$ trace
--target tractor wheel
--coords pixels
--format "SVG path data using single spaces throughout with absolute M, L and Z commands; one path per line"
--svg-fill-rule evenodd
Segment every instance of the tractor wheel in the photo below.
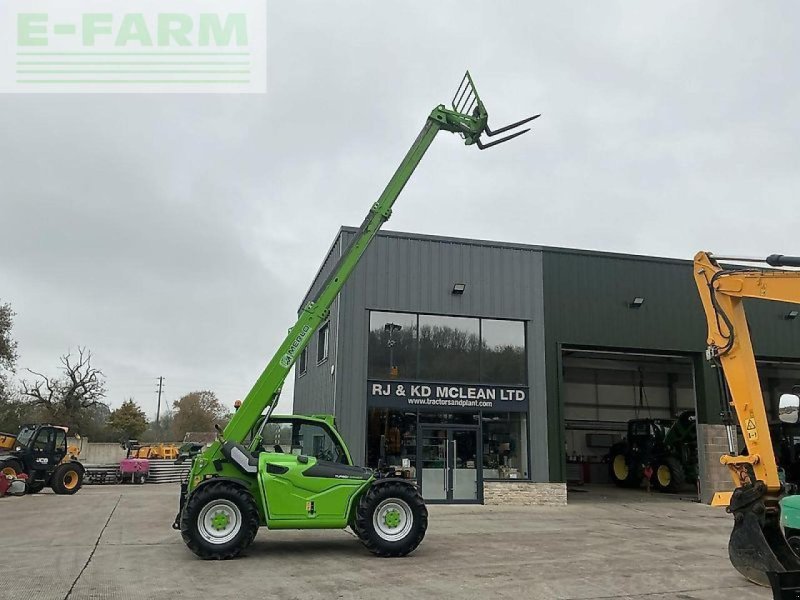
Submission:
M 414 486 L 406 483 L 393 482 L 372 486 L 361 499 L 357 507 L 354 531 L 368 550 L 377 556 L 384 557 L 398 557 L 407 555 L 419 545 L 424 537 L 427 527 L 428 513 L 422 497 Z
M 684 487 L 686 480 L 684 469 L 678 460 L 672 457 L 667 457 L 657 463 L 652 475 L 651 482 L 659 491 L 672 493 L 680 491 Z
M 627 454 L 624 448 L 610 453 L 609 470 L 609 474 L 612 481 L 619 487 L 634 488 L 640 486 L 640 478 L 636 469 L 631 467 L 628 460 Z
M 56 467 L 51 476 L 50 483 L 51 488 L 56 494 L 63 495 L 70 495 L 74 494 L 81 488 L 83 479 L 83 469 L 77 466 L 73 463 L 65 463 Z
M 180 528 L 183 540 L 192 552 L 202 559 L 212 559 L 223 560 L 236 557 L 253 542 L 259 526 L 259 516 L 257 506 L 250 492 L 240 485 L 222 482 L 203 485 L 189 497 L 180 517 Z
M 11 459 L 0 463 L 0 473 L 8 476 L 15 477 L 19 474 L 23 472 L 23 466 L 17 459 Z

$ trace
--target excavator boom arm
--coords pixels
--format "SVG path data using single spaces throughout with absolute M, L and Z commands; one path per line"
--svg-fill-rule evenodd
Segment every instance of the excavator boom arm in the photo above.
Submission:
M 800 570 L 800 559 L 791 551 L 780 529 L 780 499 L 787 493 L 780 479 L 769 429 L 768 417 L 757 371 L 756 362 L 743 302 L 747 298 L 800 303 L 800 272 L 749 268 L 724 268 L 709 252 L 699 252 L 694 259 L 694 276 L 704 309 L 708 330 L 708 357 L 722 373 L 723 414 L 728 417 L 728 426 L 735 419 L 741 429 L 747 450 L 747 454 L 735 454 L 733 448 L 720 459 L 729 469 L 736 488 L 730 496 L 728 511 L 734 514 L 735 522 L 729 545 L 729 554 L 733 565 L 747 578 L 762 585 L 768 585 L 766 571 Z M 775 255 L 760 263 L 790 265 L 789 257 L 778 257 L 781 261 L 773 261 Z

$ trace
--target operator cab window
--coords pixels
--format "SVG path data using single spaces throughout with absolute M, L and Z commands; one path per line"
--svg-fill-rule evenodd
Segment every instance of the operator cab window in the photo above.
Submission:
M 53 429 L 41 429 L 38 434 L 34 442 L 33 446 L 33 450 L 40 451 L 47 451 L 51 448 L 53 439 Z
M 263 446 L 269 452 L 299 455 L 312 456 L 320 460 L 349 464 L 346 454 L 340 444 L 334 439 L 326 428 L 316 424 L 299 421 L 277 421 L 268 423 L 264 428 L 263 439 Z
M 60 429 L 55 431 L 55 448 L 58 452 L 58 450 L 66 450 L 67 441 L 66 436 L 66 432 Z

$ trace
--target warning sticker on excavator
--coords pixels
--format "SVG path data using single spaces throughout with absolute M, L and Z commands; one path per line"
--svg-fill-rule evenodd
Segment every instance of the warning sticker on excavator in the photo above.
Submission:
M 746 423 L 746 429 L 747 437 L 754 440 L 758 438 L 756 423 L 754 418 L 749 418 Z

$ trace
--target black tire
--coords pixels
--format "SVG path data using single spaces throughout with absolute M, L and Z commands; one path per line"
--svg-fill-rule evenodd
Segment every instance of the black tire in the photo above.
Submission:
M 415 550 L 424 538 L 427 529 L 428 511 L 418 490 L 412 484 L 397 482 L 373 484 L 360 500 L 356 510 L 353 529 L 366 548 L 375 555 L 381 557 L 398 557 L 405 556 Z M 384 519 L 384 524 L 380 525 L 380 519 Z M 391 529 L 400 530 L 394 533 Z
M 180 517 L 180 528 L 183 540 L 193 553 L 204 560 L 224 560 L 236 557 L 253 542 L 259 526 L 259 516 L 257 506 L 250 492 L 240 485 L 224 482 L 207 484 L 196 490 L 188 499 Z M 225 521 L 219 528 L 212 522 L 220 515 Z M 225 530 L 229 525 L 232 529 L 225 534 Z M 218 508 L 217 513 L 211 512 Z M 200 525 L 201 519 L 205 525 Z
M 82 486 L 84 471 L 82 467 L 76 463 L 68 462 L 57 466 L 52 473 L 50 480 L 50 486 L 55 493 L 61 495 L 71 495 L 76 493 Z
M 641 482 L 641 475 L 638 468 L 632 466 L 627 454 L 627 448 L 624 444 L 612 447 L 609 456 L 609 476 L 613 483 L 620 487 L 631 488 L 639 487 Z
M 0 473 L 6 475 L 10 475 L 14 477 L 24 472 L 24 469 L 22 463 L 16 459 L 13 458 L 0 462 Z
M 661 492 L 672 493 L 676 493 L 683 489 L 686 484 L 686 478 L 684 469 L 680 462 L 674 457 L 668 457 L 656 463 L 651 480 L 652 485 Z

